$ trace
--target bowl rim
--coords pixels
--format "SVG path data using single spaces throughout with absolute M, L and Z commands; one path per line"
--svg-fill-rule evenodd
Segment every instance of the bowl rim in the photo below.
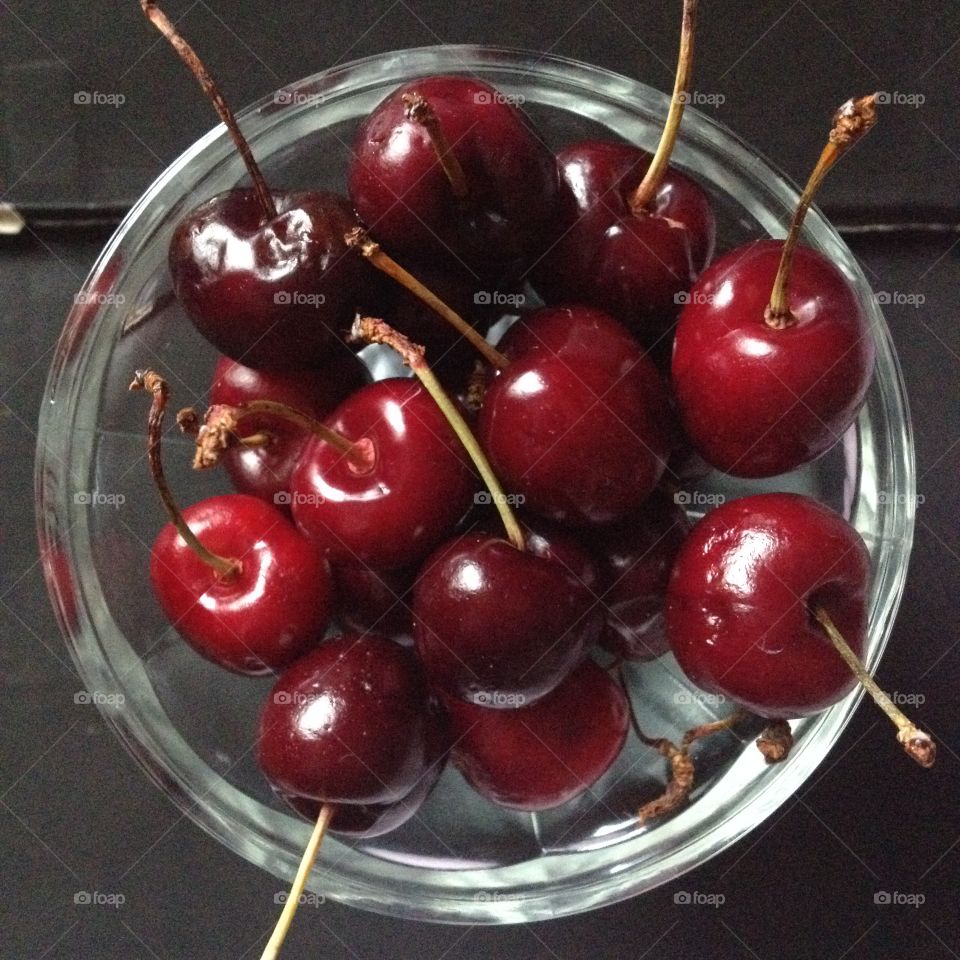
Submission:
M 616 872 L 603 868 L 579 877 L 576 887 L 526 890 L 518 902 L 469 899 L 463 894 L 476 892 L 479 885 L 459 883 L 448 888 L 386 889 L 353 876 L 332 890 L 315 871 L 309 886 L 338 900 L 394 916 L 452 923 L 503 923 L 552 918 L 616 902 L 668 882 L 726 849 L 772 814 L 814 773 L 837 741 L 863 695 L 859 689 L 823 713 L 804 721 L 804 732 L 788 763 L 770 773 L 759 788 L 752 782 L 749 801 L 737 805 L 705 835 L 691 835 L 659 861 L 656 876 L 633 876 L 640 861 L 623 860 Z M 610 70 L 565 57 L 508 47 L 461 44 L 421 46 L 363 57 L 287 84 L 236 113 L 241 123 L 277 109 L 277 93 L 293 89 L 332 88 L 360 72 L 377 71 L 366 83 L 383 82 L 383 67 L 402 59 L 410 77 L 438 71 L 476 74 L 515 70 L 597 92 L 598 81 L 608 85 L 603 94 L 619 98 L 631 91 L 636 102 L 655 101 L 664 115 L 671 96 Z M 166 748 L 134 710 L 97 703 L 98 708 L 133 758 L 190 819 L 229 848 L 279 876 L 292 877 L 298 858 L 266 849 L 265 824 L 254 816 L 246 821 L 261 828 L 261 836 L 243 836 L 236 826 L 203 803 L 204 797 L 171 761 Z M 868 667 L 874 669 L 889 639 L 904 587 L 914 528 L 915 465 L 909 407 L 901 370 L 891 337 L 877 306 L 871 311 L 877 343 L 877 367 L 884 366 L 883 410 L 899 413 L 903 430 L 899 460 L 891 464 L 906 497 L 891 513 L 902 561 L 885 569 L 885 588 L 872 607 Z M 38 538 L 44 562 L 52 549 L 70 548 L 71 540 L 64 541 L 55 505 L 58 491 L 52 478 L 58 451 L 44 441 L 59 413 L 51 399 L 60 396 L 67 347 L 74 346 L 73 311 L 59 340 L 44 392 L 35 470 Z M 133 227 L 152 208 L 157 197 L 186 166 L 209 151 L 228 148 L 226 129 L 221 123 L 194 142 L 160 173 L 127 213 L 90 270 L 83 289 L 94 285 Z M 686 131 L 715 136 L 744 163 L 756 164 L 767 185 L 785 199 L 798 197 L 797 188 L 754 148 L 716 120 L 688 107 L 685 116 Z M 43 564 L 48 588 L 72 657 L 83 680 L 103 686 L 105 666 L 90 659 L 90 639 L 72 624 L 68 604 L 85 598 L 68 596 L 47 562 Z M 806 233 L 844 253 L 861 293 L 870 289 L 851 252 L 815 206 L 808 214 Z M 457 874 L 461 882 L 484 871 L 431 871 Z M 581 857 L 580 853 L 565 853 L 556 858 Z M 678 820 L 698 805 L 693 804 L 674 819 Z M 386 862 L 382 874 L 396 873 Z

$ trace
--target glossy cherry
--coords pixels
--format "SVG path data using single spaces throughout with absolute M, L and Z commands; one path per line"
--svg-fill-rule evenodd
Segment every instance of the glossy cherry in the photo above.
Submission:
M 238 571 L 222 575 L 197 556 L 171 523 L 163 527 L 151 550 L 150 576 L 158 601 L 175 629 L 204 657 L 238 673 L 253 674 L 276 672 L 320 642 L 332 614 L 333 601 L 329 570 L 318 550 L 275 508 L 252 496 L 229 494 L 205 499 L 181 512 L 185 522 L 207 549 L 221 557 L 237 559 Z
M 250 368 L 224 357 L 218 361 L 209 391 L 209 404 L 239 407 L 251 401 L 268 400 L 287 405 L 319 420 L 327 416 L 354 391 L 370 382 L 369 371 L 353 352 L 344 347 L 339 358 L 318 369 L 269 372 Z M 239 437 L 247 438 L 257 434 L 267 437 L 264 442 L 251 446 L 236 445 L 223 450 L 220 459 L 236 490 L 256 496 L 276 505 L 288 505 L 292 472 L 301 458 L 310 439 L 310 434 L 300 426 L 281 416 L 268 413 L 253 413 L 239 419 L 236 432 Z
M 455 538 L 442 546 L 425 562 L 414 589 L 414 632 L 416 649 L 432 682 L 449 694 L 492 707 L 514 707 L 535 702 L 561 683 L 599 636 L 601 617 L 590 589 L 565 565 L 527 550 L 520 550 L 501 538 L 479 531 Z
M 507 491 L 525 497 L 525 507 L 555 521 L 584 525 L 610 524 L 637 508 L 658 483 L 675 438 L 671 407 L 659 374 L 636 342 L 621 325 L 600 310 L 581 306 L 545 308 L 523 315 L 498 345 L 511 361 L 508 367 L 489 379 L 477 427 L 479 437 Z
M 399 801 L 416 787 L 435 758 L 431 755 L 432 725 L 440 721 L 430 704 L 428 690 L 420 667 L 412 653 L 387 639 L 373 634 L 347 634 L 332 638 L 287 669 L 279 678 L 262 709 L 257 746 L 258 760 L 263 773 L 278 792 L 334 804 L 384 804 Z
M 594 531 L 588 542 L 594 553 L 600 573 L 600 601 L 605 613 L 605 622 L 600 644 L 615 655 L 631 661 L 646 661 L 660 656 L 669 649 L 663 614 L 666 590 L 675 557 L 691 528 L 680 502 L 684 497 L 657 490 L 630 517 L 612 527 Z
M 875 347 L 868 320 L 857 293 L 840 270 L 818 252 L 802 247 L 795 251 L 789 297 L 795 322 L 784 328 L 771 327 L 764 319 L 783 249 L 782 241 L 766 240 L 732 251 L 714 263 L 693 288 L 677 327 L 672 367 L 673 383 L 684 428 L 699 453 L 715 468 L 739 477 L 763 477 L 785 473 L 822 455 L 842 437 L 862 406 L 873 372 Z
M 514 710 L 495 710 L 447 697 L 444 702 L 450 712 L 454 738 L 451 760 L 472 787 L 489 800 L 503 806 L 526 811 L 543 810 L 563 804 L 590 788 L 611 766 L 624 744 L 630 719 L 627 700 L 620 686 L 601 668 L 589 660 L 582 663 L 558 688 L 532 705 Z
M 667 596 L 666 619 L 671 647 L 682 669 L 700 688 L 724 695 L 764 717 L 789 718 L 815 713 L 838 701 L 852 689 L 856 680 L 812 614 L 813 607 L 824 607 L 857 656 L 864 654 L 870 558 L 861 537 L 843 518 L 811 498 L 794 494 L 764 494 L 726 502 L 700 519 L 681 547 L 674 565 Z
M 482 278 L 495 278 L 505 272 L 522 273 L 542 254 L 557 195 L 557 173 L 553 156 L 527 118 L 509 98 L 482 81 L 462 76 L 432 76 L 410 82 L 390 94 L 362 123 L 354 142 L 354 152 L 349 171 L 349 193 L 360 218 L 389 252 L 442 261 L 456 259 Z
M 292 478 L 292 509 L 297 525 L 316 541 L 332 561 L 343 565 L 368 565 L 381 571 L 415 564 L 452 532 L 473 501 L 477 482 L 469 459 L 453 430 L 426 390 L 416 380 L 393 378 L 373 383 L 350 396 L 325 423 L 338 434 L 365 447 L 365 459 L 353 459 L 318 437 L 310 442 Z

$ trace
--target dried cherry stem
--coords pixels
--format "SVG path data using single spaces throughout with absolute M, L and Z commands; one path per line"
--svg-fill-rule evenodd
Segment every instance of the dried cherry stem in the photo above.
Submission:
M 486 456 L 468 425 L 435 376 L 426 361 L 424 348 L 414 343 L 380 319 L 357 315 L 351 333 L 354 339 L 370 343 L 380 343 L 392 347 L 411 369 L 434 400 L 460 440 L 478 471 L 500 515 L 510 542 L 519 550 L 525 550 L 525 538 L 509 504 L 507 497 Z
M 141 6 L 147 18 L 171 44 L 198 81 L 204 93 L 211 102 L 228 131 L 247 169 L 259 202 L 267 219 L 273 219 L 277 214 L 275 204 L 261 171 L 255 161 L 248 143 L 242 134 L 232 112 L 226 103 L 217 85 L 193 49 L 182 37 L 175 26 L 153 0 L 141 0 Z
M 163 504 L 171 521 L 181 537 L 200 559 L 224 577 L 231 577 L 240 571 L 240 561 L 219 556 L 208 550 L 191 531 L 173 497 L 163 472 L 161 452 L 163 420 L 169 395 L 168 384 L 153 370 L 137 370 L 129 387 L 131 391 L 144 390 L 152 394 L 152 400 L 148 418 L 148 457 L 151 473 Z
M 336 812 L 336 807 L 326 802 L 321 808 L 303 855 L 282 912 L 261 956 L 261 960 L 276 960 L 289 930 L 317 855 L 327 830 Z
M 794 323 L 795 319 L 789 308 L 789 287 L 795 250 L 806 214 L 827 173 L 846 152 L 874 127 L 876 120 L 876 93 L 860 98 L 851 98 L 835 112 L 828 140 L 807 182 L 794 213 L 783 248 L 769 303 L 764 318 L 767 325 L 775 329 L 782 329 Z
M 789 722 L 783 719 L 770 720 L 755 742 L 758 749 L 769 764 L 778 763 L 786 759 L 792 748 L 794 740 Z
M 191 408 L 178 413 L 178 424 L 184 429 L 185 424 L 196 438 L 196 447 L 193 465 L 195 469 L 207 469 L 216 465 L 223 450 L 239 445 L 248 447 L 261 446 L 271 442 L 272 437 L 266 430 L 246 437 L 240 437 L 237 432 L 238 423 L 247 415 L 268 414 L 285 419 L 331 445 L 352 462 L 357 469 L 367 471 L 373 466 L 375 455 L 372 443 L 366 439 L 351 441 L 314 418 L 286 404 L 265 399 L 257 399 L 236 406 L 216 404 L 208 408 L 202 423 Z
M 382 250 L 379 244 L 372 240 L 366 230 L 358 226 L 345 235 L 345 241 L 348 246 L 357 249 L 375 267 L 393 279 L 431 308 L 471 343 L 491 365 L 499 369 L 505 368 L 510 361 L 485 340 L 475 329 L 417 279 Z
M 667 171 L 679 131 L 688 94 L 693 65 L 694 40 L 696 28 L 697 0 L 684 0 L 683 7 L 680 46 L 673 93 L 668 113 L 658 146 L 643 179 L 629 199 L 630 210 L 636 215 L 647 212 Z
M 870 675 L 857 655 L 848 644 L 825 609 L 816 605 L 811 611 L 814 618 L 818 621 L 838 652 L 877 705 L 889 718 L 897 728 L 898 732 L 897 738 L 907 754 L 923 767 L 928 768 L 934 764 L 936 757 L 936 743 L 929 735 L 915 726 L 898 708 Z
M 428 137 L 455 196 L 459 199 L 467 198 L 469 192 L 466 177 L 461 165 L 455 156 L 443 131 L 438 118 L 431 104 L 417 92 L 406 94 L 401 97 L 405 107 L 405 114 L 408 119 L 422 126 Z

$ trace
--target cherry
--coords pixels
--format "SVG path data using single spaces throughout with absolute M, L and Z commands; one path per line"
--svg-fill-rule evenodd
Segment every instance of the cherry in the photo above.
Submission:
M 515 809 L 535 812 L 563 804 L 591 787 L 616 759 L 625 741 L 629 723 L 629 708 L 623 691 L 602 668 L 587 659 L 551 693 L 531 705 L 514 710 L 494 710 L 453 698 L 443 700 L 450 714 L 455 737 L 451 760 L 472 787 L 492 802 Z
M 710 203 L 702 188 L 685 175 L 668 166 L 684 110 L 692 64 L 692 47 L 697 3 L 693 0 L 685 0 L 681 47 L 674 92 L 660 144 L 653 158 L 632 145 L 590 139 L 565 148 L 557 157 L 561 181 L 556 230 L 558 239 L 535 270 L 534 283 L 549 303 L 586 303 L 605 310 L 626 325 L 649 349 L 662 348 L 679 311 L 680 298 L 711 259 L 715 237 L 715 223 Z
M 324 418 L 351 393 L 370 382 L 369 372 L 355 354 L 344 349 L 341 357 L 319 369 L 278 372 L 258 371 L 222 356 L 217 364 L 209 392 L 210 404 L 239 407 L 256 400 L 267 400 L 287 405 L 317 419 Z M 255 413 L 244 417 L 237 424 L 236 436 L 247 440 L 258 438 L 256 443 L 230 446 L 222 452 L 220 459 L 236 490 L 253 495 L 272 503 L 282 505 L 289 497 L 291 475 L 310 440 L 310 433 L 285 417 L 269 413 Z
M 160 444 L 168 390 L 165 382 L 152 371 L 138 372 L 130 389 L 145 389 L 153 393 L 149 427 L 149 459 L 154 479 L 171 520 L 159 533 L 151 550 L 150 573 L 155 595 L 169 620 L 200 655 L 233 671 L 248 674 L 265 674 L 283 667 L 320 642 L 331 614 L 332 602 L 329 571 L 320 554 L 279 511 L 256 498 L 239 494 L 211 497 L 180 513 L 167 487 L 162 470 Z
M 458 537 L 439 548 L 425 563 L 414 588 L 414 632 L 416 649 L 432 682 L 449 694 L 492 707 L 514 707 L 532 703 L 554 689 L 572 670 L 599 636 L 601 616 L 590 590 L 567 567 L 479 531 Z
M 588 540 L 599 565 L 601 603 L 605 610 L 606 620 L 601 640 L 602 646 L 617 656 L 630 661 L 646 661 L 660 656 L 669 649 L 663 615 L 664 599 L 674 559 L 690 528 L 683 508 L 664 490 L 654 492 L 628 520 L 609 528 L 596 530 Z
M 298 526 L 316 541 L 334 563 L 388 570 L 416 563 L 451 533 L 472 502 L 477 484 L 466 453 L 443 415 L 422 385 L 405 378 L 391 378 L 374 383 L 354 393 L 327 420 L 328 428 L 364 447 L 359 457 L 350 456 L 319 437 L 311 441 L 293 475 L 291 491 L 293 515 Z
M 340 623 L 349 630 L 359 632 L 374 632 L 407 646 L 413 643 L 412 592 L 418 571 L 416 566 L 386 571 L 378 571 L 366 566 L 335 566 L 333 570 L 337 598 L 336 615 Z
M 362 265 L 348 254 L 343 235 L 357 222 L 348 200 L 328 192 L 270 192 L 233 115 L 199 58 L 152 0 L 140 0 L 146 16 L 170 42 L 197 79 L 226 126 L 246 166 L 254 186 L 222 192 L 199 205 L 178 224 L 170 243 L 169 262 L 176 296 L 199 331 L 223 353 L 250 366 L 283 370 L 316 366 L 328 359 L 341 333 L 350 323 L 363 273 Z
M 851 425 L 863 403 L 872 376 L 875 348 L 868 318 L 855 291 L 841 271 L 822 255 L 797 243 L 804 216 L 825 174 L 841 155 L 873 126 L 875 115 L 873 96 L 847 102 L 836 114 L 830 139 L 800 199 L 787 239 L 759 241 L 732 251 L 712 265 L 693 287 L 677 327 L 672 367 L 673 384 L 684 428 L 699 453 L 714 467 L 739 477 L 764 477 L 785 473 L 824 454 Z
M 478 421 L 478 435 L 495 469 L 509 490 L 524 497 L 526 507 L 557 522 L 596 525 L 613 523 L 637 508 L 658 483 L 674 439 L 670 403 L 657 371 L 625 329 L 602 311 L 582 306 L 545 308 L 525 314 L 512 326 L 499 345 L 511 363 L 489 381 Z
M 671 647 L 684 673 L 699 687 L 727 696 L 765 718 L 784 719 L 820 712 L 847 695 L 858 677 L 876 698 L 878 689 L 859 662 L 866 645 L 869 554 L 857 531 L 836 513 L 809 497 L 775 492 L 727 502 L 706 515 L 692 530 L 676 558 L 667 594 L 666 621 Z M 906 749 L 925 766 L 932 762 L 932 741 L 909 723 L 881 692 Z
M 278 792 L 336 804 L 381 804 L 399 801 L 414 789 L 435 757 L 430 754 L 430 725 L 439 722 L 428 702 L 428 690 L 419 665 L 411 653 L 393 642 L 373 634 L 346 634 L 330 639 L 283 671 L 262 709 L 257 747 L 259 764 L 265 776 Z
M 458 76 L 433 76 L 416 80 L 395 90 L 365 119 L 357 133 L 349 173 L 349 193 L 360 218 L 390 251 L 439 261 L 458 260 L 481 277 L 495 278 L 506 272 L 524 273 L 542 253 L 557 194 L 557 174 L 554 159 L 526 116 L 499 91 L 477 79 Z

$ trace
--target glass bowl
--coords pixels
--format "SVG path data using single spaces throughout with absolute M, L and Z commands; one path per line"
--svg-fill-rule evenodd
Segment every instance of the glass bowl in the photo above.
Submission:
M 252 748 L 258 707 L 271 682 L 229 675 L 194 655 L 165 620 L 148 590 L 149 547 L 165 519 L 145 465 L 145 400 L 126 393 L 133 369 L 149 365 L 162 371 L 173 389 L 173 407 L 203 403 L 216 355 L 173 302 L 167 268 L 167 245 L 177 220 L 194 205 L 244 178 L 241 163 L 223 128 L 218 126 L 174 162 L 134 206 L 101 255 L 68 318 L 52 365 L 41 412 L 36 475 L 39 536 L 49 590 L 87 692 L 140 765 L 191 818 L 227 846 L 286 881 L 292 878 L 310 829 L 275 799 L 256 767 Z M 787 763 L 767 767 L 749 738 L 721 735 L 702 745 L 693 802 L 668 819 L 637 827 L 634 812 L 663 788 L 665 761 L 632 738 L 617 763 L 592 790 L 558 810 L 532 815 L 498 809 L 469 790 L 456 771 L 449 769 L 418 817 L 384 838 L 351 844 L 327 838 L 309 887 L 336 900 L 387 914 L 447 922 L 504 923 L 554 917 L 596 907 L 648 890 L 703 862 L 757 826 L 803 783 L 831 749 L 859 701 L 855 693 L 823 714 L 795 723 L 796 745 Z M 351 137 L 358 120 L 403 80 L 435 72 L 479 75 L 522 103 L 554 148 L 586 136 L 613 136 L 652 149 L 670 102 L 667 95 L 613 73 L 564 59 L 508 50 L 455 46 L 407 50 L 369 58 L 306 78 L 245 110 L 240 119 L 270 183 L 289 188 L 318 187 L 343 191 Z M 859 293 L 877 338 L 877 370 L 864 410 L 841 444 L 818 462 L 787 476 L 756 483 L 712 475 L 687 496 L 692 515 L 718 499 L 775 488 L 809 492 L 844 514 L 861 531 L 872 557 L 868 664 L 875 666 L 889 635 L 903 585 L 913 532 L 914 470 L 909 418 L 900 372 L 885 323 L 851 252 L 815 209 L 808 215 L 804 239 L 839 265 Z M 709 191 L 716 205 L 720 251 L 754 236 L 783 235 L 798 193 L 753 149 L 713 120 L 688 108 L 674 159 Z M 728 713 L 732 706 L 697 693 L 669 657 L 628 670 L 640 724 L 650 734 L 677 737 L 686 728 Z M 168 430 L 166 465 L 173 488 L 184 505 L 227 487 L 222 474 L 190 471 L 187 441 Z

